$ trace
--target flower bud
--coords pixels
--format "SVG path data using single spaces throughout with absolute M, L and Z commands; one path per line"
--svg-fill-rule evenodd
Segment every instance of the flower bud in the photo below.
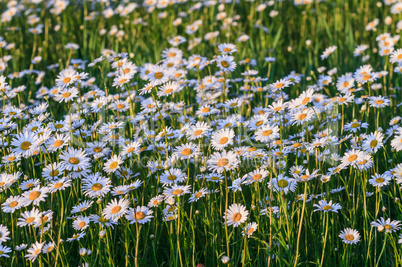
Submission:
M 230 258 L 226 256 L 222 256 L 221 260 L 223 264 L 228 264 L 230 260 Z

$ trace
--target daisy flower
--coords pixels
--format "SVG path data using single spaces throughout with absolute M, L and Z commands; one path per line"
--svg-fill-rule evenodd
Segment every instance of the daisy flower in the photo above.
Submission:
M 247 235 L 248 238 L 257 230 L 258 226 L 259 225 L 255 222 L 250 222 L 252 223 L 248 223 L 243 229 L 242 236 Z
M 363 123 L 359 121 L 355 120 L 355 121 L 348 123 L 344 125 L 344 129 L 345 131 L 349 131 L 355 133 L 363 128 L 365 129 L 368 128 L 369 124 L 364 122 Z
M 233 56 L 223 55 L 222 56 L 218 55 L 216 59 L 217 65 L 222 71 L 226 71 L 233 72 L 235 69 L 237 65 L 235 61 Z
M 74 220 L 73 225 L 73 227 L 75 230 L 82 231 L 88 228 L 89 226 L 90 221 L 88 217 L 80 216 L 79 216 Z
M 105 219 L 110 219 L 117 220 L 122 216 L 127 213 L 129 205 L 129 201 L 126 199 L 121 199 L 119 200 L 113 199 L 110 203 L 109 202 L 103 210 L 102 213 Z
M 236 45 L 232 44 L 228 43 L 230 44 L 225 43 L 223 44 L 219 44 L 218 47 L 218 51 L 222 53 L 223 54 L 231 54 L 235 52 L 237 52 L 237 48 Z
M 384 97 L 380 96 L 376 97 L 377 96 L 374 96 L 370 97 L 369 103 L 371 107 L 379 108 L 383 108 L 390 105 L 390 100 Z
M 340 204 L 336 203 L 334 203 L 333 205 L 332 200 L 328 202 L 325 200 L 320 200 L 318 204 L 314 204 L 313 206 L 318 208 L 313 211 L 320 211 L 329 212 L 329 211 L 333 212 L 338 213 L 338 209 L 339 210 L 342 208 Z
M 402 150 L 402 134 L 398 135 L 397 135 L 392 139 L 391 143 L 391 147 L 397 151 L 398 152 Z
M 21 154 L 23 157 L 27 158 L 32 155 L 32 154 L 35 150 L 37 147 L 37 137 L 34 133 L 30 132 L 25 132 L 19 134 L 15 136 L 11 142 L 11 146 L 14 146 L 13 151 L 15 153 Z
M 10 253 L 12 251 L 9 247 L 1 245 L 1 242 L 0 245 L 0 257 L 5 257 L 9 258 L 10 256 L 7 254 Z
M 7 228 L 8 227 L 6 227 L 1 224 L 0 225 L 0 245 L 3 242 L 5 242 L 10 239 L 9 235 L 10 233 Z
M 62 176 L 65 169 L 65 165 L 55 162 L 56 163 L 48 164 L 42 171 L 42 176 L 47 180 L 54 180 L 60 178 L 60 176 Z
M 154 212 L 147 207 L 145 206 L 137 206 L 135 209 L 131 208 L 130 209 L 126 215 L 126 219 L 130 221 L 130 224 L 138 223 L 140 224 L 144 224 L 150 221 L 154 216 L 152 215 L 153 213 Z
M 398 49 L 394 51 L 393 51 L 391 55 L 389 60 L 390 60 L 391 63 L 402 63 L 402 49 Z
M 120 168 L 120 166 L 123 162 L 121 156 L 115 155 L 113 157 L 108 160 L 105 164 L 103 168 L 104 171 L 108 173 L 113 173 Z
M 210 159 L 208 159 L 207 164 L 209 170 L 214 171 L 221 173 L 225 171 L 230 170 L 237 168 L 237 167 L 240 162 L 237 156 L 234 152 L 230 151 L 228 152 L 224 150 L 223 152 L 215 152 L 215 153 L 211 155 Z
M 258 169 L 254 171 L 247 174 L 247 181 L 244 183 L 249 184 L 259 181 L 257 182 L 262 182 L 268 175 L 269 173 L 270 172 L 264 169 Z
M 205 174 L 205 179 L 210 182 L 214 182 L 217 183 L 223 180 L 224 179 L 224 175 L 223 175 L 219 173 L 211 173 L 206 175 Z
M 281 79 L 277 81 L 272 84 L 269 85 L 269 88 L 274 92 L 290 86 L 292 84 L 289 80 L 283 79 Z
M 69 178 L 65 177 L 62 178 L 58 180 L 52 181 L 51 181 L 48 186 L 48 189 L 50 193 L 53 193 L 57 191 L 64 190 L 69 187 L 71 186 L 71 181 Z
M 354 229 L 348 228 L 346 228 L 340 232 L 339 236 L 345 244 L 357 244 L 360 240 L 360 235 L 358 231 Z
M 166 185 L 178 184 L 179 183 L 183 182 L 187 179 L 186 174 L 181 171 L 180 169 L 172 168 L 168 170 L 167 170 L 162 174 L 160 176 L 160 182 Z
M 56 102 L 57 101 L 61 103 L 64 102 L 68 102 L 79 96 L 79 92 L 77 88 L 73 87 L 71 88 L 69 88 L 63 89 L 56 94 L 55 94 L 54 98 Z
M 110 178 L 102 177 L 99 173 L 95 173 L 82 181 L 82 190 L 84 194 L 84 195 L 88 196 L 92 198 L 104 197 L 110 190 L 111 186 L 112 187 Z
M 211 145 L 217 150 L 222 150 L 228 146 L 233 144 L 233 139 L 235 136 L 233 129 L 221 129 L 221 130 L 217 132 L 212 136 Z
M 168 81 L 171 73 L 171 70 L 167 69 L 163 66 L 162 66 L 155 65 L 150 67 L 149 72 L 147 76 L 147 78 L 150 82 L 155 84 L 156 85 L 162 84 Z
M 52 137 L 48 140 L 46 141 L 46 145 L 47 149 L 49 152 L 53 152 L 61 149 L 66 146 L 68 146 L 68 143 L 70 139 L 70 137 L 69 135 L 61 134 L 56 134 L 56 135 Z
M 183 144 L 175 148 L 174 153 L 175 156 L 181 159 L 188 159 L 200 154 L 200 148 L 196 145 L 192 143 L 185 143 L 187 144 Z
M 85 211 L 86 210 L 91 207 L 94 202 L 89 200 L 85 200 L 85 201 L 77 205 L 72 208 L 71 213 L 73 214 Z
M 168 197 L 182 196 L 182 195 L 190 193 L 191 186 L 189 185 L 184 186 L 182 185 L 173 185 L 173 186 L 169 188 L 165 188 L 165 189 L 163 192 L 164 195 Z
M 301 125 L 311 120 L 314 116 L 314 111 L 308 108 L 295 113 L 292 116 L 292 125 Z
M 22 206 L 23 200 L 23 198 L 19 196 L 10 196 L 10 197 L 6 199 L 6 201 L 2 203 L 2 211 L 5 213 L 13 213 L 16 211 L 14 210 L 20 209 L 23 205 Z
M 133 155 L 137 155 L 141 152 L 140 148 L 141 146 L 141 142 L 137 141 L 133 141 L 135 142 L 129 142 L 124 145 L 122 149 L 122 155 L 126 157 L 132 156 Z
M 202 197 L 204 197 L 208 194 L 208 190 L 207 188 L 203 188 L 199 190 L 192 194 L 188 201 L 189 203 L 196 202 Z
M 376 221 L 371 222 L 371 226 L 373 227 L 377 227 L 378 231 L 381 232 L 385 231 L 385 233 L 394 232 L 398 231 L 400 229 L 400 225 L 398 225 L 402 222 L 394 220 L 392 222 L 390 218 L 389 218 L 386 220 L 382 217 Z
M 376 131 L 375 133 L 371 133 L 371 134 L 367 136 L 363 142 L 362 147 L 365 152 L 370 153 L 376 153 L 379 149 L 383 147 L 383 144 L 384 134 Z
M 75 149 L 71 147 L 68 147 L 66 152 L 64 150 L 60 156 L 61 163 L 65 166 L 66 169 L 71 171 L 72 170 L 76 171 L 80 169 L 85 169 L 89 168 L 90 164 L 89 163 L 89 159 L 84 151 L 80 149 Z
M 113 79 L 113 83 L 112 86 L 115 87 L 122 87 L 126 84 L 129 83 L 132 78 L 132 75 L 130 74 L 123 74 L 119 75 Z
M 321 56 L 321 60 L 328 58 L 337 48 L 337 46 L 331 46 L 327 48 L 326 48 Z
M 43 252 L 44 254 L 52 252 L 55 248 L 55 242 L 51 242 L 47 243 L 47 244 L 43 246 L 42 250 L 42 254 Z
M 391 177 L 385 174 L 376 174 L 371 176 L 373 178 L 369 179 L 369 181 L 370 184 L 376 187 L 381 187 L 387 185 L 388 185 L 391 180 Z
M 272 184 L 271 181 L 269 182 L 268 186 L 273 189 L 274 192 L 283 191 L 285 195 L 289 193 L 289 191 L 293 192 L 296 190 L 297 186 L 295 179 L 291 178 L 288 177 L 283 174 L 281 174 L 277 177 L 272 179 Z
M 86 235 L 84 231 L 82 232 L 81 232 L 72 236 L 71 238 L 67 238 L 67 242 L 71 242 L 75 240 L 79 241 L 80 240 Z
M 352 165 L 356 165 L 362 158 L 364 153 L 362 151 L 353 149 L 353 150 L 350 151 L 345 153 L 345 154 L 342 158 L 342 165 L 347 166 Z
M 260 141 L 264 143 L 267 143 L 278 138 L 279 138 L 280 134 L 279 133 L 279 127 L 277 126 L 272 125 L 268 124 L 259 129 L 255 132 L 255 140 Z
M 32 243 L 32 247 L 27 250 L 28 254 L 24 256 L 27 258 L 27 259 L 33 262 L 37 259 L 38 256 L 42 253 L 42 249 L 45 243 L 46 242 L 40 243 L 36 241 L 33 245 Z
M 32 203 L 37 206 L 39 206 L 40 202 L 42 202 L 46 200 L 47 195 L 46 193 L 50 190 L 46 187 L 42 187 L 42 189 L 39 185 L 37 186 L 31 190 L 22 194 L 23 199 L 22 200 L 24 206 L 27 206 L 31 204 Z
M 189 140 L 195 140 L 207 136 L 211 130 L 211 128 L 207 123 L 203 122 L 197 122 L 195 126 L 192 126 L 186 131 L 186 135 Z
M 222 217 L 227 221 L 227 225 L 229 226 L 233 225 L 235 227 L 239 227 L 242 223 L 246 222 L 249 214 L 249 211 L 246 210 L 246 207 L 240 204 L 233 204 L 231 205 L 230 205 L 225 216 Z
M 64 88 L 67 87 L 72 84 L 76 81 L 76 77 L 78 73 L 73 69 L 71 68 L 61 71 L 58 75 L 56 81 L 56 86 Z
M 37 209 L 35 207 L 30 211 L 25 211 L 25 212 L 21 214 L 21 218 L 18 218 L 17 226 L 21 227 L 35 224 L 40 221 L 41 216 L 41 212 Z

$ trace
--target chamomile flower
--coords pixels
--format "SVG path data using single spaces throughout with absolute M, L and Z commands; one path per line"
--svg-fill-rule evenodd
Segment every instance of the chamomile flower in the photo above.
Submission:
M 67 170 L 73 170 L 75 171 L 81 169 L 87 169 L 89 166 L 89 159 L 86 154 L 83 150 L 75 149 L 71 147 L 68 147 L 66 152 L 64 150 L 60 156 L 60 160 Z
M 381 187 L 387 185 L 391 181 L 391 177 L 387 175 L 383 174 L 376 174 L 371 176 L 373 178 L 369 179 L 369 181 L 370 184 L 376 187 Z
M 147 207 L 145 206 L 137 206 L 135 209 L 131 208 L 125 216 L 126 218 L 130 223 L 131 224 L 139 223 L 140 224 L 144 224 L 150 221 L 154 216 L 152 215 L 153 213 L 154 212 Z
M 7 254 L 10 253 L 12 251 L 9 247 L 5 246 L 3 246 L 0 242 L 0 258 L 3 257 L 9 258 L 10 256 Z
M 337 46 L 331 46 L 327 48 L 326 48 L 321 56 L 321 58 L 322 60 L 328 58 L 337 48 Z
M 113 173 L 120 168 L 120 166 L 123 162 L 121 156 L 115 155 L 113 157 L 108 160 L 105 164 L 103 168 L 104 171 L 108 173 Z
M 85 200 L 85 201 L 73 207 L 71 211 L 72 214 L 83 212 L 85 211 L 92 206 L 94 202 L 89 200 Z
M 340 232 L 339 236 L 345 244 L 357 244 L 360 240 L 360 235 L 358 231 L 354 229 L 348 228 L 346 228 Z
M 237 52 L 237 50 L 236 45 L 232 44 L 228 43 L 230 44 L 223 43 L 225 44 L 219 44 L 218 47 L 218 51 L 222 53 L 223 54 L 231 54 L 235 52 Z
M 119 200 L 113 199 L 110 203 L 109 202 L 103 210 L 102 213 L 105 219 L 111 219 L 116 220 L 123 216 L 123 215 L 127 213 L 129 205 L 129 201 L 126 199 L 121 199 Z
M 258 226 L 259 225 L 255 222 L 250 222 L 252 223 L 248 223 L 243 229 L 242 236 L 247 235 L 248 238 L 257 230 Z
M 10 235 L 10 231 L 2 224 L 0 224 L 0 245 L 3 242 L 7 242 L 5 241 L 10 240 L 9 233 Z
M 42 253 L 42 249 L 45 243 L 46 242 L 40 243 L 36 241 L 34 244 L 32 244 L 31 248 L 30 248 L 27 250 L 28 254 L 24 256 L 27 258 L 27 259 L 33 262 L 37 259 L 38 256 Z
M 237 227 L 246 222 L 249 214 L 249 211 L 246 210 L 246 207 L 240 204 L 233 204 L 231 205 L 230 205 L 227 211 L 227 213 L 223 218 L 227 221 L 227 225 L 229 226 L 234 225 L 232 226 Z
M 196 202 L 201 198 L 206 196 L 208 193 L 208 192 L 207 188 L 203 188 L 199 190 L 192 194 L 188 201 L 189 203 Z
M 318 209 L 313 210 L 316 211 L 333 212 L 338 213 L 338 209 L 339 210 L 342 208 L 340 204 L 336 203 L 332 203 L 332 200 L 328 202 L 325 200 L 320 200 L 318 204 L 316 204 L 312 205 Z
M 233 139 L 235 136 L 233 129 L 221 129 L 212 136 L 211 145 L 217 150 L 222 150 L 228 146 L 233 144 Z
M 36 208 L 35 207 L 30 211 L 26 211 L 23 213 L 22 213 L 20 218 L 18 218 L 17 226 L 19 226 L 20 227 L 33 225 L 40 221 L 41 216 L 41 212 Z
M 362 146 L 364 151 L 368 153 L 376 153 L 379 149 L 383 147 L 383 144 L 384 134 L 376 131 L 375 133 L 372 133 L 366 137 L 364 141 Z
M 85 179 L 83 179 L 82 190 L 84 194 L 92 198 L 102 197 L 106 195 L 110 190 L 112 186 L 109 178 L 103 177 L 98 173 L 96 173 Z
M 175 156 L 181 159 L 187 159 L 192 158 L 200 154 L 200 149 L 197 145 L 190 143 L 185 143 L 187 144 L 183 144 L 175 148 L 174 153 Z
M 234 57 L 232 56 L 224 55 L 220 56 L 219 54 L 216 59 L 217 65 L 221 70 L 226 71 L 233 72 L 235 69 L 237 65 L 234 60 Z
M 88 217 L 80 216 L 79 216 L 74 220 L 73 225 L 73 227 L 75 230 L 82 231 L 88 228 L 89 226 L 90 221 Z
M 221 173 L 225 171 L 230 170 L 237 168 L 238 164 L 240 163 L 238 158 L 236 154 L 234 152 L 230 151 L 228 152 L 224 150 L 223 152 L 216 152 L 212 154 L 210 159 L 208 159 L 207 164 L 208 168 L 212 171 L 217 171 L 215 172 Z
M 269 124 L 262 127 L 255 132 L 255 140 L 260 141 L 264 143 L 267 143 L 278 138 L 279 138 L 280 134 L 279 133 L 279 127 L 277 126 L 271 125 Z
M 22 194 L 23 199 L 22 199 L 24 206 L 27 206 L 31 204 L 31 203 L 37 206 L 39 206 L 40 202 L 46 201 L 47 193 L 50 190 L 46 187 L 43 187 L 37 186 L 31 190 L 26 192 Z
M 283 174 L 280 174 L 279 176 L 272 179 L 272 184 L 271 181 L 269 182 L 268 186 L 273 189 L 274 192 L 278 192 L 281 191 L 285 194 L 288 194 L 289 192 L 293 192 L 296 190 L 297 186 L 295 179 L 291 178 L 288 177 Z
M 376 220 L 376 221 L 371 222 L 371 226 L 373 227 L 377 227 L 378 231 L 381 232 L 390 233 L 398 231 L 400 228 L 400 221 L 393 220 L 392 222 L 390 218 L 389 217 L 386 221 L 382 216 L 381 218 Z

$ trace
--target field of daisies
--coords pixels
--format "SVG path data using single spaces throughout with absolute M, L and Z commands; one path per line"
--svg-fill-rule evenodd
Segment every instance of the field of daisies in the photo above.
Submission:
M 0 266 L 375 266 L 402 266 L 402 40 L 402 2 L 394 0 L 142 0 L 5 0 L 0 2 Z

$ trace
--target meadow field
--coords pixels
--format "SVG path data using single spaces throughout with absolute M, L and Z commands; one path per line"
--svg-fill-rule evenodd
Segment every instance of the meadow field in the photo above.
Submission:
M 395 0 L 139 0 L 2 0 L 0 4 L 0 157 L 0 266 L 315 266 L 402 266 L 402 78 L 402 40 L 402 2 Z

